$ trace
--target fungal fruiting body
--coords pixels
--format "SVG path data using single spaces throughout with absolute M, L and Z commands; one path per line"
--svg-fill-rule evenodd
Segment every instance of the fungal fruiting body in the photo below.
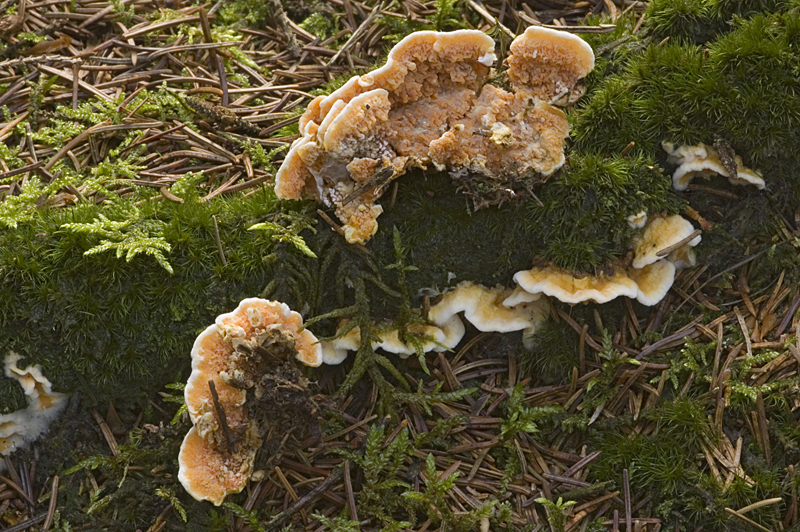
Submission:
M 261 409 L 260 401 L 271 397 L 276 367 L 290 374 L 297 361 L 308 366 L 319 366 L 322 362 L 322 350 L 313 334 L 302 328 L 302 317 L 282 303 L 255 298 L 244 299 L 233 312 L 219 316 L 213 324 L 199 335 L 192 349 L 192 372 L 185 389 L 186 404 L 193 426 L 185 438 L 179 454 L 179 480 L 190 495 L 199 500 L 207 500 L 219 506 L 227 495 L 241 491 L 252 473 L 257 451 L 261 448 L 265 431 L 270 428 L 258 413 Z M 298 374 L 292 378 L 302 381 L 302 376 Z
M 636 283 L 622 270 L 615 270 L 612 275 L 600 274 L 602 275 L 580 277 L 571 272 L 551 267 L 541 267 L 516 273 L 514 279 L 520 288 L 532 294 L 543 294 L 554 297 L 560 301 L 572 304 L 587 301 L 593 301 L 599 303 L 604 303 L 619 296 L 636 297 L 638 290 Z
M 429 317 L 434 324 L 443 325 L 459 313 L 477 329 L 483 332 L 506 332 L 523 331 L 527 334 L 532 334 L 540 322 L 546 317 L 549 307 L 546 298 L 537 297 L 522 301 L 510 299 L 514 291 L 500 286 L 489 288 L 469 282 L 463 282 L 454 289 L 445 293 L 441 301 L 430 308 Z
M 377 349 L 406 358 L 416 353 L 418 348 L 425 353 L 432 351 L 443 351 L 454 348 L 463 337 L 465 331 L 464 326 L 460 319 L 456 316 L 439 326 L 420 323 L 410 323 L 403 332 L 396 328 L 382 329 L 377 323 L 373 332 L 378 337 L 371 342 L 373 349 Z M 339 325 L 337 333 L 338 338 L 321 342 L 325 364 L 339 364 L 346 359 L 349 351 L 357 351 L 361 345 L 361 331 L 359 327 L 353 327 L 347 330 L 349 325 L 347 319 Z
M 515 273 L 514 278 L 518 290 L 534 295 L 544 294 L 569 304 L 587 302 L 604 303 L 621 296 L 632 298 L 644 305 L 651 306 L 662 300 L 673 283 L 677 268 L 692 266 L 696 263 L 693 247 L 700 243 L 701 237 L 694 229 L 690 222 L 678 215 L 653 217 L 646 224 L 641 235 L 634 239 L 633 258 L 629 265 L 619 265 L 593 275 L 582 275 L 552 266 L 537 267 Z M 634 219 L 644 216 L 637 214 Z
M 335 208 L 349 243 L 363 243 L 375 233 L 382 206 L 375 204 L 386 184 L 412 168 L 435 167 L 467 181 L 473 176 L 501 182 L 510 178 L 541 182 L 564 164 L 564 141 L 569 132 L 565 113 L 550 103 L 570 103 L 570 96 L 580 92 L 579 82 L 595 65 L 591 48 L 578 37 L 562 32 L 533 26 L 511 43 L 507 74 L 511 92 L 488 83 L 491 66 L 495 61 L 493 40 L 481 31 L 463 30 L 447 33 L 424 31 L 410 34 L 393 48 L 384 67 L 354 78 L 327 97 L 321 96 L 312 101 L 299 123 L 301 138 L 294 142 L 276 176 L 276 195 L 295 200 L 307 195 Z
M 430 308 L 428 314 L 430 324 L 413 323 L 408 326 L 403 336 L 396 328 L 382 331 L 377 327 L 377 339 L 372 342 L 373 349 L 381 349 L 405 358 L 417 352 L 417 348 L 423 352 L 440 352 L 455 348 L 463 337 L 466 329 L 460 314 L 480 332 L 506 332 L 523 331 L 523 338 L 532 335 L 547 316 L 550 307 L 547 298 L 527 294 L 520 299 L 515 291 L 501 287 L 489 288 L 465 281 L 443 295 L 442 300 Z M 344 361 L 348 352 L 357 350 L 361 344 L 361 334 L 358 326 L 347 331 L 347 321 L 339 325 L 340 337 L 329 341 L 323 341 L 323 352 L 329 352 L 327 360 Z
M 695 230 L 690 222 L 678 215 L 673 215 L 666 217 L 656 217 L 646 226 L 642 235 L 634 240 L 634 251 L 633 268 L 640 269 L 663 259 L 664 251 L 674 248 L 674 252 L 682 248 L 688 257 L 692 248 L 701 242 L 701 235 L 694 236 Z M 686 240 L 681 246 L 675 247 L 680 244 Z
M 662 145 L 669 155 L 669 162 L 678 166 L 673 173 L 673 187 L 679 191 L 686 190 L 691 181 L 697 176 L 709 177 L 716 175 L 727 177 L 730 183 L 736 185 L 753 185 L 759 190 L 765 188 L 765 182 L 762 176 L 757 172 L 744 166 L 740 156 L 734 155 L 732 159 L 726 163 L 715 148 L 701 143 L 693 146 L 677 146 L 668 142 L 663 142 Z
M 25 397 L 28 404 L 26 408 L 6 414 L 0 414 L 0 456 L 9 455 L 26 444 L 35 440 L 47 432 L 50 424 L 66 406 L 66 395 L 53 392 L 51 383 L 43 374 L 40 365 L 21 368 L 17 365 L 22 356 L 12 352 L 5 357 L 5 375 L 15 380 L 22 386 Z M 0 461 L 0 471 L 5 467 Z
M 629 226 L 633 229 L 640 229 L 644 227 L 647 221 L 647 214 L 644 210 L 629 216 L 628 215 L 627 219 Z

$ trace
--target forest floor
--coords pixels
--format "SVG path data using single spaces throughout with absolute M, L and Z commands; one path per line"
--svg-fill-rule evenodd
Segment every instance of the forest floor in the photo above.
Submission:
M 702 265 L 681 270 L 668 296 L 646 312 L 624 300 L 610 318 L 593 309 L 588 322 L 579 323 L 568 307 L 557 307 L 551 317 L 566 335 L 555 340 L 577 351 L 577 363 L 566 372 L 541 364 L 544 372 L 562 372 L 558 379 L 540 377 L 526 354 L 500 334 L 472 332 L 454 353 L 427 356 L 427 376 L 413 357 L 397 364 L 412 388 L 441 394 L 441 400 L 411 400 L 384 416 L 377 384 L 366 375 L 342 397 L 335 393 L 351 366 L 347 363 L 315 374 L 333 416 L 321 442 L 287 455 L 200 528 L 239 531 L 278 530 L 291 523 L 308 531 L 392 528 L 389 523 L 418 532 L 441 530 L 686 530 L 686 523 L 719 523 L 719 530 L 789 530 L 798 523 L 797 482 L 792 464 L 768 480 L 756 477 L 799 443 L 777 430 L 781 423 L 796 424 L 797 389 L 777 401 L 775 394 L 800 371 L 800 289 L 779 276 L 764 291 L 749 291 L 751 267 L 766 253 L 762 250 L 719 272 Z M 273 172 L 227 138 L 256 142 L 268 152 L 288 145 L 298 137 L 291 130 L 315 90 L 384 58 L 394 33 L 459 25 L 512 36 L 531 24 L 593 32 L 609 31 L 618 17 L 630 17 L 636 31 L 645 13 L 645 3 L 616 0 L 458 1 L 454 2 L 327 0 L 308 5 L 270 0 L 187 5 L 182 1 L 8 0 L 0 5 L 0 85 L 0 140 L 13 139 L 26 166 L 12 169 L 0 160 L 0 195 L 18 195 L 32 175 L 53 183 L 60 177 L 50 172 L 65 157 L 78 169 L 98 163 L 118 132 L 140 130 L 148 151 L 143 168 L 113 190 L 122 197 L 136 186 L 160 191 L 160 202 L 183 202 L 169 190 L 182 174 L 202 171 L 201 200 L 251 192 L 273 183 Z M 77 412 L 74 407 L 30 453 L 10 457 L 0 479 L 0 531 L 70 530 L 118 530 L 182 530 L 189 499 L 176 482 L 174 458 L 154 466 L 137 454 L 128 434 L 135 430 L 148 448 L 179 442 L 188 427 L 185 417 L 173 425 L 176 391 L 166 390 L 151 398 L 146 415 L 116 406 Z M 78 111 L 89 97 L 117 108 L 119 123 L 102 121 L 72 135 L 60 150 L 14 133 L 38 113 L 44 121 L 60 104 Z M 171 116 L 159 119 L 139 114 L 141 90 L 155 91 L 164 85 L 185 96 L 201 134 Z M 83 456 L 108 456 L 68 474 L 37 463 L 37 455 L 78 433 Z M 133 521 L 114 523 L 127 509 L 126 477 L 147 477 L 159 496 Z M 49 209 L 102 200 L 102 191 L 65 186 L 46 199 Z M 800 236 L 800 217 L 776 217 L 774 238 L 787 242 Z M 689 439 L 699 452 L 685 458 L 678 447 Z M 698 492 L 684 493 L 687 467 Z M 584 26 L 588 15 L 603 15 L 603 25 Z M 248 19 L 234 29 L 231 12 Z M 599 425 L 603 434 L 585 435 Z M 686 506 L 673 513 L 667 504 Z

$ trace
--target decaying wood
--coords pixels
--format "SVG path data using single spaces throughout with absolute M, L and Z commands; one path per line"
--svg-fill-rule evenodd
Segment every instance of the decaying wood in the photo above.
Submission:
M 296 137 L 289 128 L 313 97 L 310 91 L 324 87 L 333 78 L 375 63 L 385 52 L 383 16 L 420 21 L 435 11 L 435 3 L 410 0 L 390 4 L 377 1 L 328 0 L 331 9 L 344 14 L 340 33 L 322 40 L 290 20 L 279 0 L 268 0 L 272 10 L 265 28 L 241 28 L 239 41 L 215 42 L 210 27 L 217 6 L 188 6 L 175 9 L 170 19 L 160 21 L 157 4 L 143 0 L 123 0 L 134 12 L 128 21 L 103 0 L 21 1 L 16 15 L 5 15 L 9 2 L 0 7 L 0 35 L 9 46 L 18 47 L 14 34 L 27 31 L 46 38 L 44 45 L 0 56 L 0 81 L 7 86 L 0 100 L 9 110 L 0 127 L 0 140 L 6 141 L 21 123 L 38 132 L 62 104 L 73 109 L 91 97 L 117 105 L 122 119 L 90 126 L 56 150 L 30 139 L 19 146 L 24 167 L 12 169 L 0 160 L 1 193 L 11 193 L 34 174 L 49 182 L 58 161 L 69 161 L 77 168 L 95 167 L 125 131 L 141 131 L 141 137 L 121 152 L 143 149 L 137 178 L 110 186 L 123 197 L 139 185 L 159 190 L 161 201 L 184 201 L 169 190 L 186 171 L 204 172 L 200 201 L 272 184 L 273 174 L 255 167 L 245 145 L 252 142 L 268 150 L 288 146 Z M 432 454 L 441 477 L 460 473 L 445 502 L 457 513 L 464 513 L 499 492 L 504 477 L 492 451 L 509 448 L 527 466 L 509 482 L 507 494 L 514 525 L 544 524 L 544 512 L 533 501 L 582 490 L 590 495 L 569 510 L 569 530 L 580 530 L 598 518 L 616 527 L 623 519 L 629 530 L 661 530 L 673 525 L 642 513 L 647 494 L 631 492 L 627 469 L 618 472 L 621 491 L 590 484 L 588 474 L 599 452 L 572 454 L 571 434 L 531 435 L 522 432 L 501 443 L 502 409 L 515 384 L 523 384 L 526 406 L 559 406 L 569 413 L 584 412 L 593 421 L 632 416 L 632 433 L 653 434 L 657 424 L 639 413 L 660 404 L 671 365 L 656 357 L 682 349 L 689 342 L 716 342 L 708 391 L 713 400 L 712 422 L 719 428 L 730 403 L 732 365 L 760 349 L 773 349 L 780 353 L 768 363 L 753 367 L 739 380 L 754 387 L 800 374 L 800 348 L 796 343 L 800 290 L 779 280 L 769 294 L 748 294 L 746 283 L 727 293 L 716 285 L 725 273 L 740 275 L 757 254 L 713 276 L 702 266 L 681 271 L 672 293 L 643 320 L 628 302 L 613 348 L 642 364 L 623 364 L 612 377 L 613 396 L 597 408 L 586 401 L 591 383 L 601 374 L 603 341 L 597 327 L 581 324 L 561 308 L 554 313 L 575 333 L 580 359 L 569 383 L 534 388 L 519 367 L 517 358 L 499 350 L 498 334 L 474 334 L 456 353 L 429 357 L 430 374 L 407 375 L 409 383 L 451 391 L 477 385 L 477 393 L 461 401 L 435 404 L 432 418 L 409 406 L 394 423 L 383 448 L 405 429 L 414 435 L 428 431 L 437 419 L 463 419 L 450 430 L 450 452 L 421 448 L 402 466 L 408 482 L 417 487 L 425 482 L 416 462 Z M 277 514 L 265 527 L 278 530 L 301 510 L 307 518 L 299 526 L 316 531 L 312 510 L 334 517 L 346 508 L 355 519 L 361 480 L 341 456 L 325 452 L 331 448 L 359 449 L 378 417 L 374 401 L 355 400 L 350 394 L 334 405 L 346 425 L 295 461 L 288 457 L 247 495 L 246 510 L 268 508 Z M 483 31 L 496 28 L 510 36 L 532 24 L 572 31 L 610 31 L 610 26 L 579 27 L 586 14 L 636 12 L 641 27 L 644 2 L 554 0 L 524 3 L 468 0 L 464 7 Z M 58 501 L 59 477 L 34 479 L 26 489 L 16 467 L 30 472 L 30 464 L 9 463 L 7 476 L 0 476 L 0 513 L 10 507 L 28 514 L 7 531 L 22 530 L 46 520 L 45 529 L 52 524 Z M 737 478 L 752 484 L 741 463 L 743 439 L 720 433 L 718 440 L 704 442 L 704 452 L 696 460 L 729 487 Z M 142 90 L 157 91 L 163 84 L 194 111 L 191 122 L 177 116 L 156 119 L 130 103 Z M 759 394 L 755 411 L 743 432 L 762 447 L 767 464 L 772 458 L 763 397 Z M 666 316 L 685 309 L 722 312 L 714 321 L 697 320 L 664 331 Z M 101 193 L 80 187 L 57 196 L 56 204 L 105 200 Z M 112 455 L 119 455 L 116 439 L 100 414 L 91 412 Z M 53 77 L 55 81 L 37 109 L 30 98 L 33 87 Z M 797 492 L 793 486 L 785 526 L 797 524 Z M 47 513 L 36 513 L 36 502 L 44 489 L 52 491 Z M 758 528 L 745 514 L 753 508 L 727 509 L 731 516 Z M 692 184 L 688 189 L 730 198 L 730 193 Z M 697 211 L 687 213 L 708 231 L 713 227 Z M 205 42 L 192 42 L 187 29 L 198 30 Z M 229 446 L 235 450 L 232 434 L 220 415 Z M 101 488 L 94 476 L 87 476 L 94 492 Z M 220 261 L 227 260 L 217 233 Z M 334 231 L 342 229 L 320 210 Z M 743 339 L 729 346 L 734 331 Z M 638 340 L 662 332 L 658 340 Z M 431 525 L 430 520 L 416 528 L 421 532 Z

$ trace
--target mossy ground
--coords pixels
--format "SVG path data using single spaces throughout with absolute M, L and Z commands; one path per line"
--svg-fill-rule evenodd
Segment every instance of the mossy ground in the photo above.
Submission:
M 274 104 L 279 117 L 262 118 L 270 132 L 261 144 L 226 137 L 154 84 L 127 103 L 121 95 L 111 104 L 82 93 L 78 110 L 55 106 L 72 96 L 70 87 L 24 63 L 5 65 L 10 79 L 38 72 L 28 94 L 4 99 L 6 124 L 28 110 L 29 118 L 4 133 L 3 173 L 30 164 L 25 123 L 35 135 L 40 158 L 54 157 L 80 132 L 108 121 L 116 128 L 97 144 L 64 151 L 51 176 L 3 175 L 0 221 L 0 352 L 15 351 L 41 366 L 58 390 L 72 394 L 66 413 L 39 444 L 14 456 L 10 476 L 37 466 L 29 489 L 38 513 L 16 498 L 0 507 L 0 521 L 11 524 L 42 513 L 54 475 L 59 475 L 57 530 L 261 530 L 292 501 L 287 483 L 300 497 L 345 462 L 350 472 L 297 515 L 293 528 L 346 530 L 473 529 L 486 517 L 492 530 L 525 530 L 571 523 L 583 530 L 607 530 L 616 512 L 624 523 L 626 489 L 631 490 L 631 517 L 650 529 L 753 530 L 736 512 L 762 502 L 742 515 L 773 531 L 796 529 L 800 455 L 796 288 L 800 279 L 800 150 L 800 8 L 796 1 L 654 0 L 642 16 L 634 10 L 616 20 L 616 30 L 586 36 L 599 56 L 585 96 L 569 114 L 573 129 L 568 165 L 522 203 L 476 211 L 446 174 L 410 172 L 385 194 L 379 232 L 363 250 L 347 245 L 318 215 L 312 202 L 278 202 L 266 183 L 201 201 L 203 196 L 230 178 L 204 159 L 187 157 L 181 168 L 205 171 L 154 186 L 170 151 L 193 148 L 189 138 L 172 133 L 125 151 L 146 135 L 126 129 L 133 114 L 163 133 L 179 120 L 216 143 L 212 156 L 247 155 L 259 178 L 271 173 L 281 154 L 267 151 L 292 141 L 292 120 L 307 101 L 300 91 L 315 89 L 379 62 L 386 49 L 369 31 L 346 68 L 293 79 L 286 40 L 264 6 L 246 0 L 225 5 L 211 24 L 213 39 L 231 41 L 247 35 L 257 44 L 221 56 L 232 87 L 258 86 L 258 75 L 283 86 L 298 80 L 303 86 L 233 106 Z M 261 296 L 283 300 L 309 318 L 328 316 L 311 327 L 322 334 L 334 334 L 337 315 L 348 315 L 366 330 L 372 317 L 404 323 L 421 318 L 421 302 L 462 281 L 509 285 L 513 274 L 537 261 L 589 273 L 626 258 L 634 232 L 625 221 L 631 213 L 685 213 L 689 207 L 710 224 L 698 249 L 699 265 L 681 273 L 672 292 L 654 309 L 619 299 L 606 305 L 559 306 L 528 350 L 517 335 L 485 335 L 471 329 L 458 353 L 400 360 L 362 349 L 341 366 L 307 371 L 321 391 L 324 444 L 300 451 L 220 508 L 191 500 L 177 482 L 177 449 L 189 423 L 178 411 L 180 392 L 164 385 L 185 381 L 190 365 L 188 353 L 198 332 L 245 297 Z M 661 141 L 710 144 L 719 136 L 767 180 L 766 191 L 731 186 L 718 178 L 675 194 Z M 440 1 L 421 11 L 416 22 L 386 15 L 375 24 L 388 43 L 415 29 L 482 25 L 482 16 L 458 2 Z M 290 1 L 286 12 L 319 39 L 317 52 L 344 44 L 340 29 L 367 14 L 326 3 L 320 8 Z M 95 24 L 104 32 L 117 32 L 111 18 L 127 24 L 170 20 L 182 13 L 138 5 L 116 6 Z M 137 37 L 142 46 L 165 45 L 177 37 L 199 43 L 200 21 Z M 19 408 L 24 401 L 18 385 L 1 378 L 0 413 Z M 208 58 L 201 49 L 182 51 L 183 77 Z M 102 435 L 97 418 L 107 421 L 119 447 Z M 485 2 L 512 29 L 510 11 Z M 144 189 L 144 172 L 159 175 Z M 269 230 L 247 230 L 262 221 Z M 231 165 L 246 174 L 242 159 Z M 182 81 L 171 88 L 195 89 Z

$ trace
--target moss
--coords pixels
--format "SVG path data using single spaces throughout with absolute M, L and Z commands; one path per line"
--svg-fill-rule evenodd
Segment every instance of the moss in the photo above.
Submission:
M 738 477 L 727 487 L 704 468 L 704 460 L 696 460 L 695 455 L 701 450 L 695 443 L 672 430 L 665 433 L 647 435 L 637 434 L 626 435 L 611 429 L 599 433 L 594 442 L 602 453 L 595 464 L 589 480 L 613 482 L 618 490 L 622 488 L 621 471 L 627 468 L 632 493 L 649 493 L 653 495 L 648 504 L 651 512 L 671 523 L 677 521 L 691 531 L 701 526 L 709 530 L 738 530 L 739 523 L 726 512 L 725 508 L 738 508 L 766 498 L 779 496 L 781 491 L 775 476 L 781 476 L 780 468 L 768 468 L 763 462 L 752 468 L 745 466 L 747 473 L 754 481 L 753 485 Z M 767 507 L 766 511 L 748 515 L 767 527 L 776 526 L 781 519 L 776 510 Z M 690 428 L 683 436 L 692 434 Z M 689 422 L 687 429 L 696 423 Z
M 579 353 L 578 346 L 579 336 L 563 321 L 546 320 L 531 339 L 532 345 L 526 347 L 518 356 L 518 365 L 524 373 L 547 385 L 568 382 L 571 377 L 573 369 L 579 366 Z
M 0 350 L 17 350 L 26 357 L 23 363 L 41 363 L 58 391 L 82 391 L 92 402 L 104 402 L 113 397 L 142 397 L 165 379 L 177 380 L 177 373 L 189 366 L 187 355 L 195 335 L 219 314 L 230 310 L 240 299 L 259 293 L 275 268 L 265 257 L 272 246 L 270 239 L 245 231 L 261 215 L 274 209 L 274 194 L 266 189 L 248 198 L 197 203 L 148 202 L 141 206 L 142 217 L 165 223 L 164 236 L 173 246 L 169 259 L 176 272 L 171 277 L 152 258 L 139 256 L 126 263 L 109 254 L 83 255 L 97 243 L 95 236 L 61 230 L 63 223 L 90 222 L 100 208 L 89 206 L 41 213 L 30 223 L 0 234 L 0 267 L 5 273 L 0 283 Z M 212 214 L 217 214 L 229 266 L 222 267 L 213 234 Z
M 499 283 L 509 286 L 514 272 L 529 268 L 534 257 L 573 270 L 591 272 L 609 262 L 621 259 L 628 252 L 633 232 L 625 218 L 642 210 L 652 214 L 663 212 L 675 213 L 683 203 L 668 191 L 670 180 L 655 169 L 651 161 L 640 158 L 605 157 L 600 155 L 574 155 L 568 167 L 534 191 L 537 196 L 520 205 L 509 205 L 472 212 L 466 197 L 458 192 L 452 181 L 443 174 L 425 175 L 419 172 L 404 176 L 399 182 L 395 205 L 384 205 L 385 212 L 379 220 L 382 228 L 368 244 L 379 262 L 388 261 L 391 252 L 388 226 L 396 226 L 409 250 L 409 263 L 419 268 L 408 275 L 412 295 L 424 289 L 442 290 L 466 279 L 492 286 Z
M 340 31 L 339 16 L 338 14 L 333 15 L 314 12 L 300 23 L 299 26 L 317 37 L 322 41 L 332 36 L 334 36 Z
M 655 38 L 662 39 L 668 37 L 682 39 L 695 42 L 703 42 L 711 37 L 718 29 L 719 23 L 713 25 L 711 14 L 711 5 L 713 0 L 654 0 L 648 4 L 646 13 L 647 21 L 647 28 L 651 30 Z
M 271 12 L 269 5 L 264 2 L 253 0 L 234 0 L 236 1 L 224 3 L 219 10 L 219 15 L 221 23 L 231 25 L 240 24 L 245 21 L 250 25 L 257 28 L 262 27 L 265 21 Z
M 683 203 L 669 192 L 669 180 L 658 171 L 651 162 L 641 158 L 606 157 L 599 155 L 576 155 L 571 156 L 568 170 L 544 185 L 540 196 L 542 205 L 529 201 L 527 207 L 531 231 L 536 229 L 548 247 L 543 257 L 566 269 L 595 273 L 594 269 L 623 256 L 630 248 L 630 241 L 635 231 L 627 225 L 627 217 L 645 210 L 649 215 L 678 212 Z
M 0 415 L 9 413 L 20 409 L 24 409 L 27 405 L 27 401 L 23 390 L 20 384 L 14 379 L 3 376 L 0 379 L 0 398 L 3 398 L 0 402 Z
M 621 473 L 623 469 L 628 468 L 632 491 L 639 492 L 650 490 L 655 486 L 659 487 L 660 495 L 673 496 L 680 490 L 684 490 L 693 483 L 699 472 L 692 456 L 698 449 L 685 449 L 673 438 L 636 435 L 628 436 L 622 433 L 608 430 L 600 433 L 596 440 L 596 449 L 601 451 L 603 459 L 597 462 L 592 475 L 597 481 L 613 481 L 618 487 L 621 483 Z
M 210 509 L 208 504 L 195 501 L 180 486 L 177 479 L 177 454 L 187 428 L 187 421 L 174 425 L 167 423 L 170 413 L 158 407 L 161 412 L 150 409 L 144 412 L 132 405 L 118 404 L 117 411 L 124 427 L 132 426 L 137 418 L 143 419 L 146 428 L 134 430 L 126 434 L 116 433 L 118 455 L 112 455 L 94 420 L 85 406 L 73 398 L 65 415 L 51 426 L 49 443 L 37 453 L 37 464 L 48 471 L 58 471 L 60 476 L 59 504 L 60 516 L 76 529 L 98 532 L 110 530 L 129 532 L 147 529 L 160 515 L 169 529 L 194 530 L 214 530 L 212 523 L 219 520 L 221 513 Z M 26 449 L 24 458 L 32 459 L 33 451 Z M 162 403 L 169 410 L 175 409 Z
M 785 0 L 654 0 L 649 2 L 646 14 L 647 20 L 645 27 L 655 39 L 669 38 L 701 44 L 710 40 L 721 33 L 730 31 L 737 17 L 744 17 L 759 13 L 772 12 L 787 9 L 793 7 L 793 2 Z
M 200 203 L 190 186 L 184 193 L 184 204 L 152 200 L 149 192 L 105 206 L 82 204 L 65 210 L 32 210 L 30 221 L 0 235 L 0 269 L 7 272 L 0 284 L 0 350 L 14 349 L 26 357 L 25 363 L 41 363 L 59 391 L 81 391 L 93 405 L 115 398 L 142 399 L 165 382 L 179 379 L 190 363 L 187 355 L 197 333 L 243 298 L 257 295 L 281 300 L 310 317 L 332 312 L 338 316 L 381 317 L 406 323 L 420 318 L 409 310 L 419 307 L 424 293 L 435 293 L 463 280 L 511 286 L 513 273 L 530 267 L 533 258 L 588 272 L 626 256 L 633 233 L 625 218 L 644 209 L 649 213 L 677 211 L 682 203 L 668 192 L 669 181 L 647 159 L 574 155 L 568 167 L 536 190 L 537 197 L 522 204 L 471 212 L 466 198 L 447 175 L 414 173 L 399 180 L 396 202 L 381 218 L 382 229 L 368 244 L 371 256 L 345 243 L 320 220 L 312 220 L 314 209 L 309 203 L 279 202 L 266 187 L 249 197 L 236 196 Z M 160 262 L 142 253 L 123 261 L 109 253 L 85 254 L 101 245 L 102 235 L 65 230 L 95 221 L 102 212 L 110 219 L 125 218 L 135 212 L 135 223 L 158 227 L 158 238 L 169 246 Z M 214 236 L 213 215 L 217 215 L 227 266 L 221 263 Z M 325 320 L 314 329 L 332 335 L 334 320 Z M 258 222 L 270 225 L 272 232 L 246 230 Z M 372 359 L 365 354 L 356 376 L 364 372 Z M 405 264 L 399 266 L 396 244 L 400 243 Z M 390 361 L 380 358 L 373 361 L 389 370 Z M 166 260 L 172 269 L 172 276 L 162 268 Z M 389 228 L 396 226 L 398 239 Z
M 680 39 L 672 40 L 664 45 L 651 44 L 644 50 L 622 59 L 619 72 L 604 79 L 593 93 L 581 103 L 575 113 L 575 144 L 578 150 L 617 153 L 631 141 L 637 143 L 633 151 L 665 162 L 666 156 L 660 146 L 662 140 L 682 144 L 712 143 L 714 134 L 727 140 L 746 165 L 760 170 L 770 181 L 769 187 L 787 184 L 800 199 L 800 183 L 791 169 L 797 167 L 799 154 L 785 147 L 800 144 L 800 100 L 796 96 L 800 88 L 796 67 L 800 58 L 800 13 L 794 8 L 785 12 L 752 15 L 749 19 L 735 18 L 728 32 L 720 34 L 701 47 Z M 698 2 L 653 2 L 651 10 L 667 5 L 674 9 L 703 5 Z M 742 4 L 726 3 L 725 13 L 750 13 Z

